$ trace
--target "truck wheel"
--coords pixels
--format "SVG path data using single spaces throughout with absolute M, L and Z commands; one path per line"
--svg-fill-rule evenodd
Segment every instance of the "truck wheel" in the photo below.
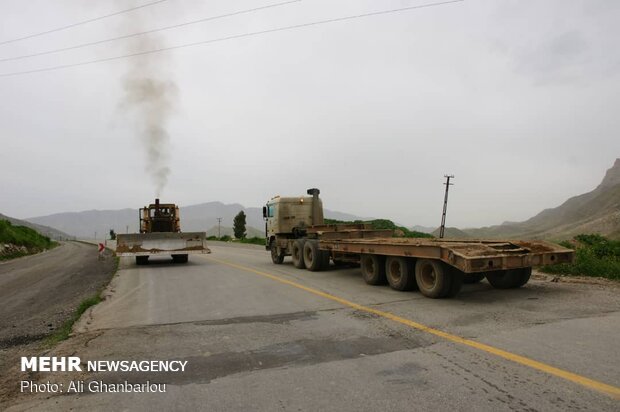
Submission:
M 314 240 L 309 240 L 304 243 L 303 249 L 303 258 L 306 269 L 313 271 L 320 271 L 326 269 L 329 263 L 329 254 L 319 249 L 318 241 Z
M 528 283 L 529 280 L 531 276 L 532 269 L 533 268 L 529 267 L 527 268 L 515 269 L 515 271 L 518 271 L 518 276 L 519 280 L 517 283 L 516 288 L 521 287 Z
M 136 264 L 139 265 L 144 265 L 148 264 L 148 262 L 149 256 L 137 256 L 135 257 L 136 261 Z
M 372 254 L 363 254 L 360 258 L 360 265 L 363 278 L 367 284 L 376 285 L 385 284 L 387 280 L 386 277 L 386 271 L 385 258 L 386 257 Z
M 273 239 L 270 243 L 270 249 L 272 261 L 275 264 L 282 264 L 284 259 L 284 253 L 283 251 L 279 253 L 278 252 L 278 248 L 276 243 Z
M 504 270 L 491 272 L 487 272 L 486 276 L 488 281 L 494 288 L 503 289 L 507 289 L 518 288 L 524 285 L 529 281 L 531 274 L 531 267 L 523 268 Z
M 462 278 L 460 278 L 460 282 L 457 280 L 454 285 L 454 291 L 452 288 L 452 270 L 440 261 L 429 259 L 421 259 L 416 262 L 415 273 L 416 280 L 421 293 L 425 296 L 431 298 L 438 298 L 445 297 L 452 293 L 453 295 L 459 292 L 462 283 Z
M 521 268 L 517 269 L 513 269 L 496 271 L 486 273 L 486 278 L 493 287 L 499 289 L 507 289 L 518 288 L 528 282 L 531 274 L 531 268 Z
M 188 255 L 186 254 L 174 254 L 176 255 L 172 255 L 173 263 L 187 263 L 188 261 Z
M 458 269 L 450 266 L 449 269 L 449 278 L 450 276 L 449 288 L 445 292 L 444 297 L 450 298 L 456 296 L 460 291 L 464 282 L 465 277 L 465 273 Z M 445 263 L 443 267 L 446 267 Z
M 305 239 L 298 239 L 293 242 L 291 250 L 291 257 L 292 255 L 293 264 L 296 268 L 301 269 L 305 268 L 304 259 L 304 255 L 303 251 L 305 242 Z
M 468 284 L 473 284 L 478 283 L 484 279 L 485 275 L 482 273 L 476 273 L 472 274 L 469 274 L 464 276 L 463 283 Z
M 320 252 L 322 268 L 321 270 L 326 270 L 329 268 L 330 262 L 330 252 L 326 250 L 320 250 Z
M 413 263 L 409 258 L 390 256 L 386 258 L 385 266 L 386 276 L 389 284 L 394 290 L 405 291 L 414 289 L 416 286 L 416 282 L 413 267 Z

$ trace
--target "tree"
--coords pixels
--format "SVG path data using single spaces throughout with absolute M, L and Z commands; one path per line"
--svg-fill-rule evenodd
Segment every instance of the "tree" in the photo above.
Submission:
M 109 233 L 111 241 L 112 240 L 116 240 L 116 234 L 114 230 L 112 229 L 110 229 Z
M 235 217 L 233 223 L 233 229 L 235 238 L 242 239 L 246 237 L 246 216 L 244 212 L 245 211 L 240 211 Z

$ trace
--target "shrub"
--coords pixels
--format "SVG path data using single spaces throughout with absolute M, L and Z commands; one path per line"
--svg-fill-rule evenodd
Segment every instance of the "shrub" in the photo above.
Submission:
M 266 241 L 265 238 L 261 237 L 254 237 L 250 238 L 246 238 L 240 239 L 240 242 L 243 243 L 260 245 L 264 246 Z
M 575 249 L 575 258 L 573 263 L 547 266 L 542 267 L 541 270 L 548 273 L 571 275 L 578 275 L 598 277 L 620 280 L 620 241 L 611 240 L 597 234 L 583 234 L 575 237 L 573 242 L 560 242 L 562 246 L 573 248 Z

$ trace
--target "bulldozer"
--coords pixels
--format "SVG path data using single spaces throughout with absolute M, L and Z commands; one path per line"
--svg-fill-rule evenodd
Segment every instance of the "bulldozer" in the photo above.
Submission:
M 155 203 L 150 204 L 139 210 L 139 221 L 140 233 L 128 234 L 117 234 L 116 256 L 135 256 L 136 264 L 141 265 L 147 264 L 150 256 L 159 255 L 170 255 L 174 263 L 187 263 L 190 254 L 202 254 L 211 253 L 206 244 L 206 232 L 181 232 L 179 207 L 171 203 L 160 203 L 160 199 L 155 199 Z

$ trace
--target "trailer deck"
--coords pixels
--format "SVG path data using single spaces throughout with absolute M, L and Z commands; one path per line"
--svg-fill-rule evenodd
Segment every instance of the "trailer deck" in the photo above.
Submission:
M 466 273 L 474 273 L 527 267 L 572 262 L 575 251 L 544 241 L 494 240 L 457 239 L 404 238 L 390 238 L 384 237 L 356 239 L 332 239 L 321 237 L 319 243 L 320 249 L 337 253 L 358 254 L 373 254 L 385 256 L 400 256 L 420 258 L 437 259 L 457 268 Z

